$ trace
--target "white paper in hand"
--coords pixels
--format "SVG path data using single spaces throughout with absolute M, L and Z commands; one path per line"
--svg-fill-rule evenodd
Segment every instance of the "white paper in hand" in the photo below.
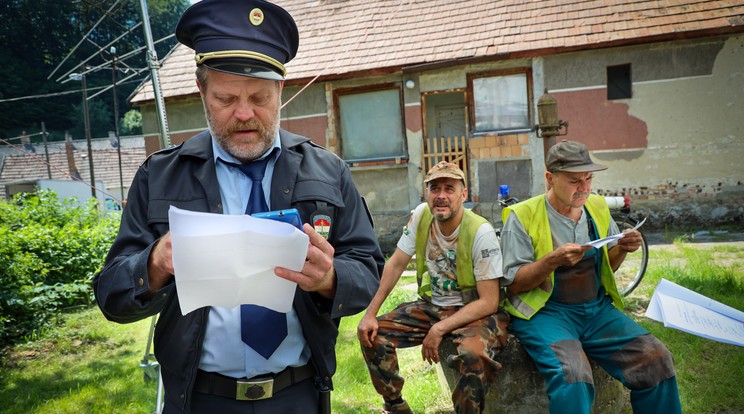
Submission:
M 624 237 L 626 233 L 634 231 L 641 227 L 645 223 L 646 219 L 645 218 L 637 224 L 632 229 L 613 235 L 611 235 L 601 239 L 590 241 L 582 246 L 590 246 L 598 249 L 607 244 L 615 240 L 618 240 Z
M 301 271 L 306 258 L 309 240 L 306 234 L 289 224 L 271 220 L 253 218 L 247 215 L 227 215 L 187 211 L 171 206 L 169 212 L 173 263 L 177 289 L 182 315 L 205 306 L 217 306 L 230 308 L 243 304 L 255 304 L 280 312 L 288 312 L 291 308 L 296 288 L 295 283 L 274 275 L 274 267 L 282 267 L 295 271 Z

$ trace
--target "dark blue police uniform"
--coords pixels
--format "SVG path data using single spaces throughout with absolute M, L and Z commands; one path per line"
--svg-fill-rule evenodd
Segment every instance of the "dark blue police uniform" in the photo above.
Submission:
M 331 299 L 297 289 L 293 304 L 311 354 L 309 368 L 288 368 L 269 379 L 274 385 L 273 397 L 254 401 L 236 400 L 239 379 L 216 376 L 202 377 L 199 364 L 210 309 L 205 307 L 182 316 L 175 285 L 172 281 L 150 297 L 147 270 L 149 256 L 158 239 L 169 231 L 168 210 L 171 205 L 193 211 L 224 213 L 209 132 L 198 134 L 179 146 L 156 152 L 141 165 L 132 183 L 119 232 L 108 254 L 104 268 L 93 280 L 96 301 L 106 318 L 121 323 L 134 322 L 160 313 L 155 333 L 155 354 L 161 366 L 165 393 L 165 412 L 199 413 L 204 412 L 315 412 L 323 392 L 333 387 L 331 378 L 336 369 L 335 346 L 340 318 L 364 310 L 376 291 L 384 263 L 367 209 L 352 181 L 351 174 L 343 160 L 304 137 L 280 130 L 281 152 L 274 167 L 269 204 L 272 209 L 297 208 L 305 223 L 320 212 L 332 219 L 327 241 L 334 247 L 335 297 Z M 259 78 L 281 80 L 285 75 L 284 64 L 296 55 L 298 41 L 297 28 L 290 15 L 278 6 L 263 1 L 225 0 L 203 0 L 186 10 L 177 27 L 178 40 L 195 50 L 197 63 L 210 69 Z

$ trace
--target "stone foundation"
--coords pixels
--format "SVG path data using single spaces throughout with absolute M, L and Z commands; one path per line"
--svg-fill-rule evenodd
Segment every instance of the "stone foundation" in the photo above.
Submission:
M 486 414 L 525 414 L 548 413 L 548 400 L 543 379 L 537 370 L 534 362 L 514 336 L 510 335 L 507 345 L 495 359 L 503 365 L 495 384 L 493 384 L 487 395 Z M 595 391 L 595 401 L 592 413 L 597 414 L 620 414 L 628 402 L 624 388 L 621 383 L 610 376 L 595 362 L 591 361 Z M 443 363 L 438 365 L 440 369 L 440 376 L 444 377 L 445 381 L 441 381 L 443 385 L 443 392 L 450 394 L 450 390 L 455 382 L 455 372 Z M 444 340 L 439 349 L 441 360 L 445 360 L 447 355 L 455 354 L 455 345 L 450 341 Z

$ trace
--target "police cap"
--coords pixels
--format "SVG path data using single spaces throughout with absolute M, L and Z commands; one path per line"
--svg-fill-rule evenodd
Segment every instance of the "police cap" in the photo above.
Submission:
M 291 60 L 296 54 L 299 42 L 298 30 L 294 20 L 286 10 L 274 4 L 259 0 L 203 0 L 189 7 L 181 17 L 176 28 L 176 36 L 179 42 L 195 50 L 197 65 L 205 65 L 211 69 L 240 75 L 266 79 L 281 80 L 286 76 L 285 64 Z

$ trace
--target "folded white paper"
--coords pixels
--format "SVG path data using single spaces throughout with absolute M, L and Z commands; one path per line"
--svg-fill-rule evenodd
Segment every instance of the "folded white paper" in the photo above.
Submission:
M 626 233 L 634 231 L 641 227 L 645 223 L 646 219 L 645 217 L 644 219 L 635 225 L 632 229 L 613 235 L 608 236 L 604 238 L 595 240 L 582 245 L 585 246 L 590 246 L 598 249 L 607 244 L 615 240 L 620 239 L 624 237 Z
M 665 279 L 661 279 L 655 290 L 646 312 L 647 317 L 662 322 L 665 326 L 717 341 L 740 346 L 744 346 L 744 312 L 740 311 L 676 284 Z
M 280 312 L 288 312 L 291 308 L 296 287 L 295 283 L 274 275 L 274 268 L 282 267 L 295 271 L 301 271 L 306 258 L 309 240 L 308 236 L 290 224 L 266 219 L 259 219 L 246 215 L 225 215 L 187 211 L 170 206 L 169 217 L 172 245 L 172 255 L 176 284 L 182 315 L 205 306 L 217 306 L 230 308 L 243 304 L 255 304 Z

